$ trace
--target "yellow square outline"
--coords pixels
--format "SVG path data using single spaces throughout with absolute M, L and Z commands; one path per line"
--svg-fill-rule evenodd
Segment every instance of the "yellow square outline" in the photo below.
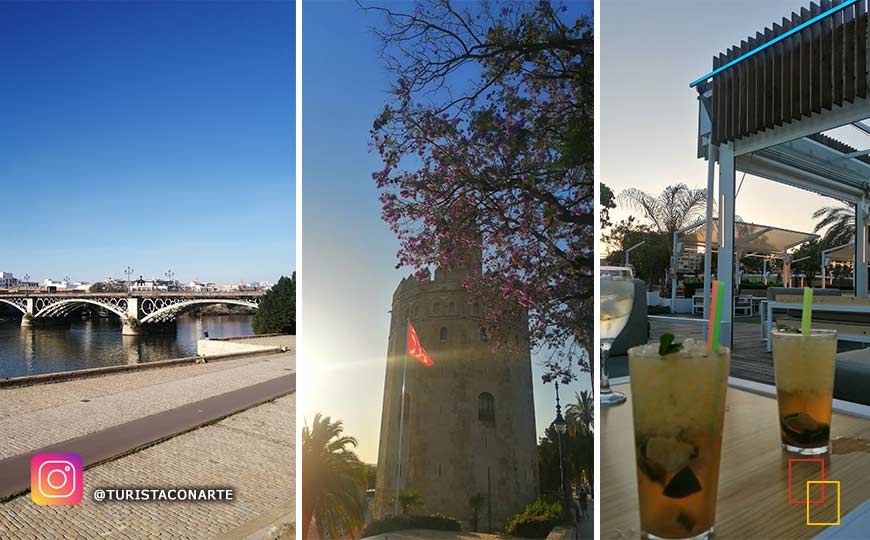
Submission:
M 809 526 L 839 526 L 841 519 L 841 513 L 840 480 L 826 480 L 814 481 L 810 480 L 806 482 L 806 492 L 807 496 L 806 500 L 810 502 L 810 484 L 835 484 L 837 489 L 837 522 L 810 522 L 810 504 L 806 504 L 806 524 Z

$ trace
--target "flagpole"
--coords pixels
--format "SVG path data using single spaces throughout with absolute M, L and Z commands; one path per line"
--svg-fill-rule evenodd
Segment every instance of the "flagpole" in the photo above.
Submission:
M 402 386 L 400 400 L 400 419 L 396 478 L 396 484 L 394 508 L 394 514 L 398 516 L 401 476 L 401 469 L 402 449 L 404 418 L 405 389 L 407 366 L 407 349 L 403 359 L 403 373 Z M 408 318 L 406 322 L 406 343 L 410 322 Z

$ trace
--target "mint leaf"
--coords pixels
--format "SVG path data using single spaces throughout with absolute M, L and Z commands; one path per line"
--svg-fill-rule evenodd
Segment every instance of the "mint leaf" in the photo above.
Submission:
M 681 343 L 674 343 L 675 338 L 674 334 L 666 333 L 660 337 L 660 345 L 658 351 L 659 355 L 663 356 L 679 351 L 683 347 Z

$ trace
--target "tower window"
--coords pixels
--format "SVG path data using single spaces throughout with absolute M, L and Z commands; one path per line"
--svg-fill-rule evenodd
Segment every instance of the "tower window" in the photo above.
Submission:
M 479 395 L 479 420 L 487 422 L 494 422 L 495 418 L 495 412 L 494 397 L 489 392 L 484 392 Z
M 441 327 L 440 332 L 440 341 L 442 342 L 446 342 L 448 338 L 448 331 L 446 327 Z

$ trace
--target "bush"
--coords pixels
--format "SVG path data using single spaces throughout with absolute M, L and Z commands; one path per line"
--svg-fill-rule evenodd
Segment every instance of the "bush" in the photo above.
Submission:
M 409 529 L 424 529 L 450 531 L 461 531 L 461 524 L 457 519 L 438 513 L 433 515 L 388 515 L 367 525 L 363 531 L 361 537 L 363 538 L 398 530 Z
M 558 523 L 561 513 L 561 505 L 557 499 L 545 496 L 538 499 L 526 507 L 523 513 L 515 515 L 509 520 L 506 533 L 511 536 L 526 538 L 546 538 L 554 526 Z

